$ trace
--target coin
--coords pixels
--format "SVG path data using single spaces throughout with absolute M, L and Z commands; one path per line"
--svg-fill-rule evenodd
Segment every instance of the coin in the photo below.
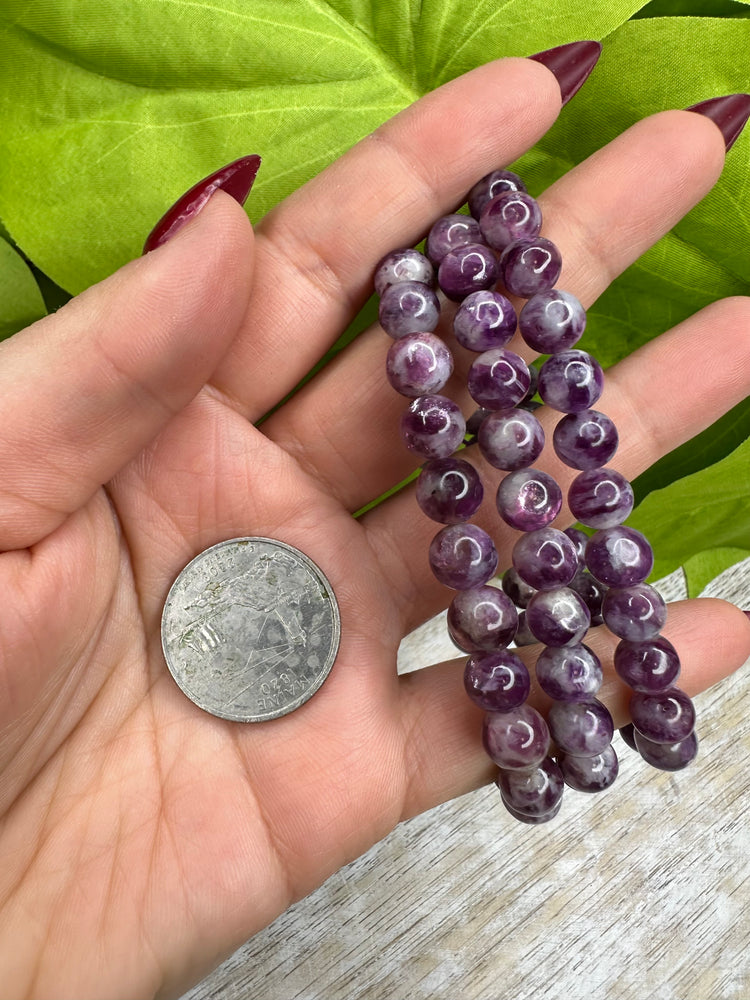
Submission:
M 266 721 L 288 714 L 306 702 L 323 684 L 333 665 L 340 641 L 340 616 L 333 589 L 324 574 L 304 553 L 285 543 L 270 538 L 250 537 L 225 540 L 203 551 L 180 572 L 167 595 L 162 617 L 162 646 L 169 670 L 182 691 L 200 708 L 221 718 L 242 722 Z

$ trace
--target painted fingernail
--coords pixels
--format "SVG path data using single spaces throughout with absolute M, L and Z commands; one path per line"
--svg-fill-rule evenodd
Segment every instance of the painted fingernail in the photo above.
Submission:
M 555 47 L 530 56 L 529 58 L 545 65 L 557 78 L 560 88 L 563 105 L 567 104 L 578 91 L 587 79 L 601 55 L 602 47 L 599 42 L 591 40 L 582 40 Z
M 750 619 L 750 610 L 745 610 L 743 613 Z
M 143 249 L 144 255 L 166 242 L 189 221 L 199 213 L 217 189 L 222 189 L 243 206 L 251 190 L 260 166 L 261 158 L 257 155 L 249 155 L 236 160 L 220 169 L 198 182 L 172 205 L 162 217 L 148 236 Z
M 738 138 L 750 117 L 750 94 L 738 93 L 709 99 L 691 106 L 685 109 L 705 116 L 711 119 L 719 128 L 725 141 L 727 152 Z

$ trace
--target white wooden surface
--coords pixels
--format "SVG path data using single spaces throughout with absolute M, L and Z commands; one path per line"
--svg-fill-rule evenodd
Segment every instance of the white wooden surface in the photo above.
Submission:
M 617 738 L 622 770 L 614 789 L 598 796 L 567 795 L 557 821 L 537 827 L 517 825 L 503 809 L 494 786 L 456 800 L 400 826 L 389 837 L 278 919 L 185 996 L 184 1000 L 407 1000 L 748 1000 L 750 996 L 750 831 L 746 811 L 750 796 L 749 662 L 743 670 L 697 699 L 702 752 L 689 771 L 672 775 L 650 769 Z M 723 597 L 750 609 L 750 560 L 715 580 L 705 595 Z M 405 667 L 422 642 L 436 641 L 429 630 L 402 650 Z M 680 596 L 680 574 L 665 584 L 672 599 Z

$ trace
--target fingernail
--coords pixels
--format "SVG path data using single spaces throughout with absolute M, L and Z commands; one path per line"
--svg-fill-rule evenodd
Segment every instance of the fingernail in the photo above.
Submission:
M 745 610 L 743 613 L 750 619 L 750 610 Z
M 587 79 L 601 55 L 602 47 L 598 41 L 582 40 L 555 47 L 527 57 L 545 65 L 557 78 L 560 88 L 563 105 L 567 104 L 578 91 Z
M 221 189 L 232 196 L 240 205 L 244 204 L 251 190 L 262 159 L 257 155 L 249 155 L 236 160 L 198 182 L 172 205 L 159 221 L 149 235 L 144 245 L 143 254 L 148 253 L 166 242 L 189 221 L 197 215 L 217 189 Z
M 709 99 L 686 108 L 685 110 L 692 111 L 710 118 L 719 128 L 725 141 L 727 151 L 731 148 L 741 133 L 750 116 L 750 95 L 743 93 L 728 95 Z

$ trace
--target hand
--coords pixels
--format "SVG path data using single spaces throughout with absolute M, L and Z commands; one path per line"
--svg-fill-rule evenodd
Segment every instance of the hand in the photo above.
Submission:
M 367 332 L 257 430 L 253 424 L 292 389 L 351 319 L 369 292 L 373 265 L 390 248 L 416 243 L 436 217 L 455 208 L 476 178 L 522 154 L 551 125 L 560 108 L 560 91 L 550 71 L 533 61 L 512 59 L 482 67 L 425 98 L 386 124 L 260 222 L 254 239 L 245 213 L 222 191 L 169 242 L 6 343 L 0 348 L 0 551 L 3 617 L 0 673 L 0 976 L 6 996 L 96 997 L 170 995 L 185 989 L 238 944 L 393 828 L 400 820 L 487 781 L 493 772 L 479 742 L 480 714 L 465 698 L 456 662 L 398 678 L 394 662 L 400 638 L 450 600 L 427 568 L 427 547 L 436 527 L 419 512 L 409 489 L 356 521 L 351 513 L 405 476 L 416 463 L 400 442 L 396 423 L 406 403 L 386 383 L 383 370 L 388 341 L 378 328 Z M 197 552 L 222 539 L 248 534 L 276 537 L 303 549 L 329 576 L 341 605 L 342 641 L 335 668 L 319 693 L 296 713 L 263 725 L 232 724 L 202 713 L 177 689 L 163 662 L 159 630 L 161 608 L 172 579 Z M 706 193 L 721 172 L 725 147 L 714 123 L 695 113 L 669 111 L 642 122 L 570 173 L 542 197 L 546 233 L 564 252 L 563 286 L 587 304 Z M 745 397 L 750 387 L 747 299 L 715 303 L 610 370 L 601 406 L 621 428 L 617 468 L 631 478 Z M 671 606 L 667 632 L 682 656 L 684 689 L 700 692 L 750 655 L 750 620 L 722 601 L 695 601 Z M 691 359 L 709 337 L 723 363 L 694 380 Z M 619 725 L 626 722 L 624 690 L 610 676 L 605 695 Z M 485 506 L 487 522 L 506 563 L 510 537 Z M 600 629 L 595 644 L 606 659 L 614 641 Z M 564 485 L 572 473 L 549 460 Z M 650 177 L 649 185 L 631 185 L 636 173 Z M 487 487 L 499 474 L 484 468 Z

